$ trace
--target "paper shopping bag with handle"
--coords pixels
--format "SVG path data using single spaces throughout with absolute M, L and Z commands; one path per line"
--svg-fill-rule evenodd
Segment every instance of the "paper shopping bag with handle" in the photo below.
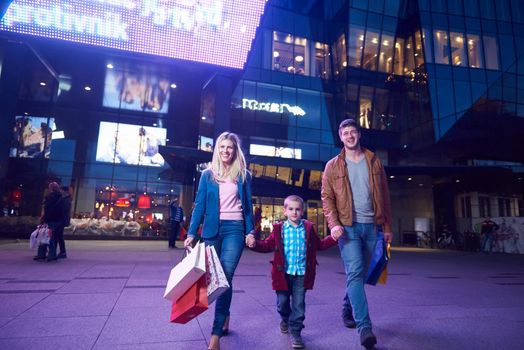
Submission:
M 213 246 L 206 247 L 206 248 L 207 261 L 206 259 L 207 267 L 207 271 L 206 275 L 208 284 L 207 289 L 208 301 L 210 305 L 223 293 L 230 287 L 216 251 Z
M 208 302 L 207 291 L 206 276 L 202 276 L 198 281 L 191 286 L 180 298 L 173 303 L 171 312 L 170 321 L 174 323 L 185 324 L 203 312 L 208 309 Z
M 196 245 L 183 259 L 172 269 L 165 289 L 164 298 L 172 301 L 179 299 L 199 278 L 205 274 L 206 270 L 206 259 L 205 246 L 203 242 Z

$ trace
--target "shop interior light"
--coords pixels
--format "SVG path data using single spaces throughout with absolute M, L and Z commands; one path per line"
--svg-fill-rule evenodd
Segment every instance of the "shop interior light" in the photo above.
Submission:
M 273 51 L 273 57 L 276 58 L 280 56 L 278 55 L 280 55 L 278 51 Z
M 150 196 L 146 195 L 140 195 L 138 199 L 137 208 L 142 209 L 147 209 L 151 207 L 151 200 Z
M 47 83 L 43 82 L 38 83 L 42 86 L 46 86 L 46 84 Z
M 178 86 L 174 83 L 173 83 L 169 86 L 173 89 L 176 89 L 177 87 Z
M 114 68 L 113 64 L 110 63 L 105 66 L 107 67 L 105 68 L 112 69 Z
M 412 181 L 412 177 L 408 177 L 408 181 Z
M 91 91 L 91 87 L 90 86 L 86 86 L 83 88 L 87 91 Z
M 297 55 L 295 58 L 296 61 L 298 62 L 302 62 L 304 59 L 304 57 L 300 55 Z

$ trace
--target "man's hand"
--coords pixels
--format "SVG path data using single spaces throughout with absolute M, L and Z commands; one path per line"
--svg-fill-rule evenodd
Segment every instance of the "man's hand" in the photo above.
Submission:
M 384 232 L 383 235 L 384 235 L 384 239 L 386 242 L 390 242 L 391 244 L 393 237 L 393 233 L 389 232 Z
M 334 226 L 331 230 L 331 236 L 333 240 L 338 241 L 338 240 L 342 235 L 344 232 L 344 228 L 341 226 Z
M 245 242 L 246 246 L 248 246 L 250 248 L 254 248 L 256 245 L 256 241 L 254 235 L 250 233 L 251 234 L 246 235 Z
M 194 239 L 194 237 L 190 236 L 188 237 L 184 240 L 184 248 L 189 248 L 189 251 L 192 247 L 192 243 Z

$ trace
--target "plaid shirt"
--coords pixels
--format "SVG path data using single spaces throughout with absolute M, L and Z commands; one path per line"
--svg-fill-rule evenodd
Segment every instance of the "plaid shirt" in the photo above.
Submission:
M 301 276 L 305 275 L 306 263 L 306 233 L 303 221 L 296 227 L 287 221 L 282 225 L 283 231 L 283 240 L 284 252 L 286 263 L 286 274 L 293 275 L 297 275 Z

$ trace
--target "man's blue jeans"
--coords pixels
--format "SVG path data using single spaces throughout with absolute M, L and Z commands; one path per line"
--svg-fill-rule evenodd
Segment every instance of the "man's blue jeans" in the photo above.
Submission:
M 233 286 L 232 282 L 235 270 L 239 262 L 244 247 L 245 237 L 244 233 L 245 229 L 243 220 L 220 220 L 218 235 L 210 239 L 205 239 L 205 245 L 214 246 L 218 255 L 225 274 L 230 285 L 228 290 L 218 297 L 215 307 L 215 316 L 212 331 L 212 335 L 222 336 L 222 329 L 226 319 L 230 313 L 230 308 L 232 297 Z
M 288 287 L 288 291 L 276 291 L 277 297 L 277 309 L 283 321 L 288 324 L 292 334 L 299 334 L 304 327 L 305 313 L 305 295 L 306 291 L 304 287 L 304 276 L 286 275 L 286 279 Z
M 359 333 L 365 328 L 370 328 L 372 327 L 369 315 L 367 300 L 364 288 L 365 279 L 369 265 L 371 255 L 374 249 L 377 239 L 376 227 L 375 224 L 363 224 L 354 222 L 353 226 L 344 226 L 344 233 L 339 240 L 339 247 L 345 270 L 346 276 L 346 293 L 350 301 Z

